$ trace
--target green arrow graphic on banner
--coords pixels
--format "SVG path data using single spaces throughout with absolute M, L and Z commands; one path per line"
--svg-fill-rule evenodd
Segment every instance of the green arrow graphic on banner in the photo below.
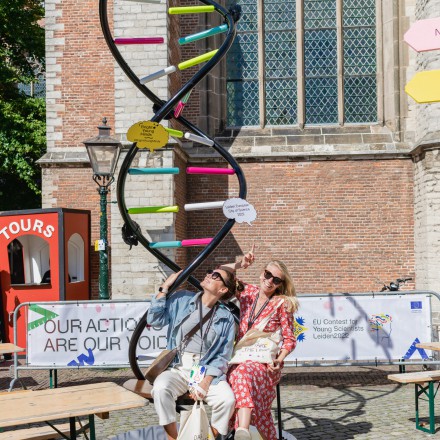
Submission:
M 41 325 L 45 324 L 46 322 L 59 316 L 59 315 L 54 312 L 45 309 L 37 305 L 30 305 L 29 308 L 30 310 L 43 316 L 44 317 L 40 318 L 28 323 L 28 331 L 29 331 L 36 328 Z

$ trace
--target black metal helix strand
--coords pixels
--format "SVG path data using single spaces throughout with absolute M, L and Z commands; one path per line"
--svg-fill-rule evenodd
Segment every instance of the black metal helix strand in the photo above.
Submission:
M 214 6 L 215 10 L 223 16 L 225 21 L 228 25 L 228 30 L 225 40 L 214 56 L 168 101 L 163 101 L 139 80 L 123 58 L 114 42 L 109 28 L 107 16 L 107 0 L 100 0 L 99 5 L 100 20 L 103 33 L 108 46 L 113 56 L 126 75 L 141 92 L 152 101 L 155 113 L 151 121 L 159 123 L 162 119 L 169 118 L 170 113 L 178 102 L 201 81 L 226 54 L 232 44 L 236 34 L 235 23 L 240 18 L 240 6 L 235 6 L 228 11 L 214 1 L 208 0 L 199 0 L 204 4 Z M 132 232 L 132 238 L 136 239 L 151 253 L 160 261 L 176 272 L 181 269 L 177 264 L 156 249 L 148 247 L 150 243 L 136 223 L 129 216 L 124 197 L 124 189 L 129 168 L 138 151 L 138 147 L 134 143 L 129 150 L 122 164 L 118 178 L 117 187 L 117 199 L 120 212 L 125 224 Z M 201 288 L 199 281 L 191 275 L 215 249 L 227 235 L 235 223 L 234 219 L 228 219 L 208 246 L 182 271 L 169 291 L 169 296 L 186 280 L 198 289 Z M 132 335 L 129 348 L 129 361 L 134 374 L 139 379 L 143 380 L 144 376 L 137 363 L 136 350 L 139 339 L 145 327 L 146 312 L 139 322 Z M 245 198 L 247 190 L 244 175 L 240 167 L 233 157 L 215 141 L 212 147 L 217 152 L 232 166 L 238 179 L 239 185 L 239 198 Z M 175 119 L 192 132 L 199 136 L 210 139 L 206 134 L 181 116 Z
M 167 101 L 163 101 L 146 86 L 142 84 L 137 76 L 125 61 L 122 56 L 114 41 L 109 27 L 107 13 L 107 0 L 99 0 L 99 8 L 100 22 L 104 37 L 111 52 L 118 64 L 130 80 L 139 90 L 155 104 L 161 108 L 150 121 L 155 122 L 161 122 L 178 101 L 182 98 L 198 84 L 226 54 L 233 42 L 236 34 L 235 22 L 240 18 L 240 6 L 237 5 L 228 11 L 217 3 L 211 0 L 199 0 L 200 2 L 214 7 L 224 18 L 225 22 L 228 26 L 228 30 L 225 40 L 214 56 L 178 91 L 174 97 Z M 179 122 L 188 127 L 184 118 L 178 117 Z

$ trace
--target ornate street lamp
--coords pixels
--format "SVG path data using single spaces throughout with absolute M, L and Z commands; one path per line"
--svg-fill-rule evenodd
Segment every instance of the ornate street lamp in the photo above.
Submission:
M 109 187 L 114 180 L 114 175 L 120 152 L 122 146 L 120 142 L 110 136 L 110 131 L 111 127 L 107 126 L 107 119 L 104 117 L 102 121 L 102 125 L 97 127 L 99 131 L 98 136 L 83 141 L 88 153 L 93 172 L 93 179 L 99 186 L 98 191 L 100 195 L 100 239 L 95 244 L 95 250 L 99 250 L 99 298 L 105 300 L 109 299 L 108 264 L 107 227 L 107 195 L 109 191 Z

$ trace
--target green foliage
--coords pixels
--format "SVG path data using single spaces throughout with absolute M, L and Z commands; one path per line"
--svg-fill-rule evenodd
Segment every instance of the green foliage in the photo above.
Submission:
M 45 149 L 45 101 L 41 98 L 33 98 L 19 95 L 15 100 L 11 101 L 0 100 L 0 210 L 5 210 L 38 207 L 39 197 L 34 197 L 40 194 L 40 167 L 34 162 L 41 157 Z M 17 206 L 18 202 L 22 203 L 24 200 L 32 205 Z M 15 193 L 25 193 L 19 199 L 15 199 Z M 23 199 L 24 195 L 29 192 L 33 193 Z M 14 186 L 9 187 L 8 182 Z
M 44 29 L 40 26 L 39 22 L 44 16 L 43 2 L 40 0 L 9 0 L 0 2 L 0 83 L 2 88 L 14 87 L 18 82 L 29 83 L 35 78 L 35 68 L 44 64 L 44 53 L 45 49 L 44 40 Z
M 29 97 L 20 92 L 17 87 L 19 83 L 29 84 L 44 72 L 44 30 L 38 22 L 44 17 L 43 2 L 34 0 L 9 0 L 0 2 L 0 210 L 23 209 L 39 207 L 40 181 L 40 167 L 34 162 L 41 157 L 45 150 L 45 99 Z

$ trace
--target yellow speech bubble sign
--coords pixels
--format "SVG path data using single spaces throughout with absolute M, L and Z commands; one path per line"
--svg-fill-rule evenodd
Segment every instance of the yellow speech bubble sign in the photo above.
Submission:
M 167 143 L 169 138 L 169 134 L 161 124 L 150 121 L 142 121 L 134 124 L 130 127 L 127 133 L 127 138 L 129 141 L 137 143 L 137 147 L 142 149 L 147 148 L 152 152 L 156 149 L 164 147 Z

